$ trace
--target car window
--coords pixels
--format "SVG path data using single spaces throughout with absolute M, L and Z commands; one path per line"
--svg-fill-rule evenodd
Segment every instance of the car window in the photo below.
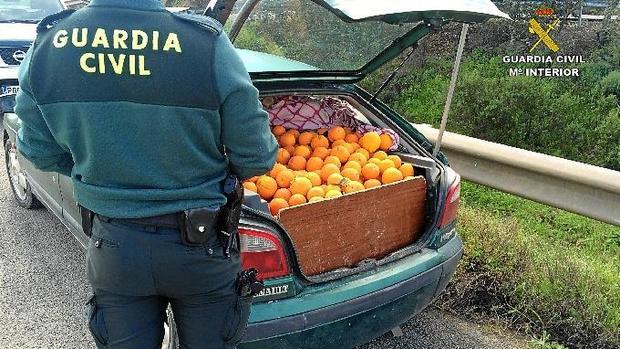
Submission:
M 236 47 L 277 55 L 305 63 L 323 70 L 357 70 L 381 52 L 397 38 L 409 31 L 416 24 L 394 25 L 377 21 L 354 23 L 346 23 L 324 8 L 309 0 L 263 0 L 256 7 L 242 28 L 235 42 Z M 243 1 L 238 1 L 227 23 L 227 29 L 236 18 Z
M 47 16 L 61 11 L 63 8 L 61 4 L 58 0 L 0 0 L 0 22 L 36 22 Z

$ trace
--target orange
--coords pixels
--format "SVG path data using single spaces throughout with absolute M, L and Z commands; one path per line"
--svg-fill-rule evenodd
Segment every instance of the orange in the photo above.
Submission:
M 286 130 L 283 126 L 279 125 L 272 127 L 272 132 L 277 138 L 286 132 Z
M 381 139 L 378 133 L 373 131 L 374 132 L 369 132 L 363 135 L 360 140 L 359 143 L 362 147 L 363 148 L 372 153 L 376 151 L 380 147 L 381 143 Z
M 366 189 L 365 188 L 363 184 L 357 181 L 348 181 L 344 186 L 344 192 L 348 194 L 349 193 L 351 193 L 359 191 Z
M 328 132 L 328 136 L 329 140 L 333 142 L 339 140 L 343 140 L 346 136 L 346 132 L 344 128 L 339 126 L 338 127 L 334 127 L 329 130 Z
M 329 190 L 331 191 L 327 191 L 325 195 L 325 198 L 333 198 L 342 196 L 342 192 L 341 194 L 340 190 Z
M 337 146 L 334 148 L 332 148 L 331 155 L 334 156 L 338 157 L 338 158 L 342 164 L 343 163 L 347 161 L 350 155 L 350 153 L 345 146 Z
M 294 135 L 288 132 L 282 134 L 279 139 L 279 142 L 282 147 L 292 146 L 296 144 L 296 139 Z
M 278 174 L 275 179 L 276 179 L 277 185 L 281 188 L 287 188 L 290 186 L 290 182 L 294 179 L 295 176 L 292 170 L 287 169 L 281 171 Z
M 384 160 L 388 158 L 388 154 L 386 152 L 382 151 L 378 151 L 373 154 L 373 158 L 376 158 L 380 160 Z
M 335 185 L 329 184 L 330 185 L 325 185 L 324 191 L 327 193 L 327 192 L 332 191 L 336 191 L 340 192 L 341 190 L 340 186 L 339 185 Z
M 343 177 L 345 177 L 354 181 L 359 181 L 360 177 L 360 175 L 359 171 L 354 168 L 346 168 L 340 172 Z
M 309 159 L 311 155 L 312 152 L 310 148 L 306 145 L 300 145 L 295 148 L 295 152 L 292 154 L 295 156 L 301 156 L 305 159 Z
M 290 154 L 287 150 L 283 148 L 279 148 L 278 150 L 277 161 L 278 163 L 283 164 L 287 164 L 290 159 L 291 155 Z
M 255 183 L 258 179 L 259 178 L 258 176 L 254 176 L 247 180 L 249 182 Z
M 324 198 L 319 196 L 316 196 L 314 197 L 307 202 L 316 202 L 324 200 Z
M 318 170 L 312 171 L 312 173 L 314 173 L 318 175 L 320 179 L 321 175 L 321 169 Z
M 364 155 L 360 153 L 354 152 L 353 155 L 352 153 L 348 159 L 349 163 L 350 162 L 354 161 L 358 163 L 362 166 L 366 165 L 367 159 Z
M 256 184 L 252 182 L 244 182 L 243 185 L 244 188 L 251 191 L 256 192 L 258 191 Z
M 349 127 L 345 127 L 344 129 L 347 135 L 351 134 L 352 132 L 353 134 L 353 129 Z
M 296 177 L 299 176 L 306 177 L 307 173 L 307 171 L 303 170 L 297 170 L 292 172 L 294 173 Z
M 361 172 L 362 167 L 361 164 L 356 161 L 352 160 L 349 160 L 343 167 L 343 169 L 347 169 L 350 168 L 354 169 L 358 172 Z
M 276 216 L 279 212 L 280 210 L 284 208 L 289 207 L 288 201 L 282 198 L 274 198 L 269 204 L 269 208 L 272 215 Z
M 293 194 L 289 200 L 288 202 L 290 206 L 293 206 L 303 204 L 307 202 L 307 200 L 305 196 L 300 194 Z
M 389 168 L 395 168 L 395 165 L 393 161 L 388 159 L 385 159 L 380 162 L 379 166 L 381 170 L 381 173 L 383 173 Z
M 403 175 L 398 169 L 394 168 L 388 168 L 383 172 L 382 179 L 383 184 L 387 184 L 399 181 L 403 179 Z
M 354 133 L 349 133 L 351 134 L 347 134 L 345 138 L 345 141 L 349 143 L 357 143 L 359 139 L 358 135 Z
M 297 130 L 293 129 L 290 129 L 286 131 L 288 132 L 286 133 L 293 134 L 297 140 L 298 136 L 299 138 L 300 132 Z
M 375 158 L 370 158 L 367 163 L 371 163 L 376 165 L 379 166 L 379 164 L 380 164 L 382 160 Z
M 316 187 L 312 187 L 308 192 L 306 196 L 310 200 L 314 197 L 324 197 L 325 193 L 323 189 L 319 186 L 314 186 Z
M 348 144 L 352 147 L 354 151 L 361 148 L 359 144 L 355 142 L 349 142 Z
M 322 135 L 324 135 L 327 131 L 328 133 L 328 129 L 326 128 L 320 128 L 317 130 L 317 134 Z
M 306 165 L 306 160 L 304 157 L 296 155 L 298 156 L 292 156 L 288 163 L 288 167 L 293 170 L 301 170 L 305 169 Z
M 322 135 L 317 135 L 313 137 L 311 141 L 311 146 L 314 150 L 315 149 L 320 147 L 329 148 L 329 142 L 328 138 Z
M 370 158 L 370 154 L 367 150 L 363 148 L 358 148 L 360 149 L 355 150 L 355 153 L 359 153 L 363 155 L 364 155 L 367 160 Z
M 396 168 L 397 168 L 401 167 L 402 163 L 402 161 L 399 156 L 395 155 L 389 155 L 387 158 L 387 159 L 392 160 Z
M 289 154 L 293 154 L 295 150 L 295 146 L 293 145 L 289 146 L 283 147 Z
M 306 166 L 306 170 L 309 171 L 313 171 L 321 169 L 323 166 L 323 161 L 321 158 L 317 157 L 312 157 L 307 161 Z
M 332 143 L 332 148 L 335 148 L 337 146 L 344 146 L 345 144 L 349 144 L 346 141 L 342 140 L 337 140 Z
M 328 177 L 327 182 L 330 185 L 339 185 L 343 182 L 344 178 L 340 173 L 333 173 Z
M 323 167 L 321 171 L 321 177 L 323 181 L 327 181 L 329 177 L 333 174 L 337 173 L 338 175 L 340 172 L 340 168 L 334 164 L 332 163 L 328 163 L 323 166 Z
M 278 163 L 277 162 L 269 173 L 270 176 L 274 178 L 276 178 L 277 174 L 281 171 L 287 168 L 282 164 Z
M 344 146 L 347 150 L 350 153 L 348 154 L 352 154 L 353 153 L 355 149 L 352 144 L 348 143 L 345 143 L 341 146 Z
M 375 179 L 379 178 L 380 174 L 380 168 L 378 165 L 371 163 L 367 163 L 369 164 L 364 165 L 361 171 L 363 178 L 367 180 L 371 179 Z
M 380 181 L 376 179 L 370 179 L 364 182 L 364 186 L 367 190 L 368 189 L 380 186 L 382 185 L 381 181 Z
M 314 148 L 314 149 L 311 156 L 313 157 L 317 157 L 323 160 L 325 160 L 326 157 L 330 155 L 330 150 L 325 147 L 316 147 L 318 148 Z
M 291 182 L 290 186 L 290 190 L 292 194 L 299 194 L 306 195 L 308 191 L 312 188 L 312 182 L 308 178 L 300 176 L 296 176 Z
M 393 143 L 392 137 L 388 134 L 381 134 L 380 137 L 380 149 L 384 150 L 385 151 L 389 150 Z
M 277 198 L 282 198 L 288 201 L 290 198 L 292 194 L 291 194 L 290 190 L 289 190 L 285 188 L 281 188 L 277 190 L 273 197 L 274 199 Z
M 404 176 L 407 177 L 414 176 L 414 168 L 412 164 L 408 163 L 403 163 L 399 168 L 399 169 Z
M 311 181 L 313 186 L 320 186 L 322 182 L 322 179 L 320 175 L 315 172 L 308 172 L 306 175 L 307 178 Z
M 339 158 L 335 156 L 331 155 L 329 156 L 327 156 L 324 160 L 324 164 L 331 164 L 329 163 L 336 165 L 339 169 L 341 166 L 341 162 Z
M 316 134 L 312 132 L 304 131 L 306 132 L 303 132 L 299 135 L 298 142 L 301 145 L 309 145 Z
M 264 175 L 259 177 L 256 184 L 258 193 L 263 199 L 268 200 L 272 198 L 278 188 L 277 182 L 274 178 Z

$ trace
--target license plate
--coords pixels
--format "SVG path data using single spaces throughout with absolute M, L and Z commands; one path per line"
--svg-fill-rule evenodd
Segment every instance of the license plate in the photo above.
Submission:
M 0 89 L 0 98 L 3 97 L 14 95 L 16 95 L 19 90 L 19 86 L 15 85 L 17 86 L 1 86 Z

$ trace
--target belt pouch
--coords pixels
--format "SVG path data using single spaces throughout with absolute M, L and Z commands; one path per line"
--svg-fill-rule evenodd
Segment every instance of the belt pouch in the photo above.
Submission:
M 197 208 L 184 211 L 179 216 L 179 228 L 183 244 L 190 246 L 198 246 L 203 245 L 207 242 L 211 235 L 216 234 L 217 230 L 217 226 L 219 219 L 220 209 L 204 208 Z

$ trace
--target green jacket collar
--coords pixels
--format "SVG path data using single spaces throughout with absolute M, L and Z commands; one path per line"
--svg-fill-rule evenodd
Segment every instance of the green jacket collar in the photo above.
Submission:
M 112 7 L 127 8 L 145 10 L 161 10 L 166 9 L 161 0 L 92 0 L 88 6 L 99 6 Z

